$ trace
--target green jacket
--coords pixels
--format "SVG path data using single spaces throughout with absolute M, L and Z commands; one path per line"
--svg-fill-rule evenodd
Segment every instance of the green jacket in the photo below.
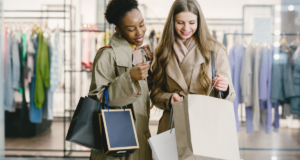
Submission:
M 36 63 L 36 81 L 34 97 L 34 101 L 36 105 L 36 108 L 41 108 L 44 102 L 45 98 L 45 87 L 49 87 L 50 85 L 50 77 L 49 60 L 49 56 L 47 44 L 44 39 L 43 34 L 43 32 L 41 28 L 38 28 L 39 33 L 38 36 L 38 47 Z
M 117 157 L 107 156 L 100 152 L 92 150 L 91 155 L 91 160 L 152 160 L 152 153 L 147 139 L 150 138 L 149 123 L 149 112 L 150 102 L 148 84 L 146 80 L 142 80 L 134 82 L 131 79 L 129 72 L 132 67 L 137 64 L 136 58 L 133 58 L 132 50 L 128 42 L 123 38 L 118 36 L 118 34 L 114 34 L 111 39 L 109 45 L 112 47 L 99 50 L 94 60 L 93 67 L 92 80 L 90 88 L 89 97 L 93 97 L 99 101 L 101 100 L 102 91 L 108 86 L 109 98 L 109 103 L 110 107 L 115 107 L 132 106 L 135 117 L 135 125 L 140 148 L 133 153 L 121 158 Z M 146 60 L 146 54 L 144 50 L 142 50 L 143 58 L 144 63 Z

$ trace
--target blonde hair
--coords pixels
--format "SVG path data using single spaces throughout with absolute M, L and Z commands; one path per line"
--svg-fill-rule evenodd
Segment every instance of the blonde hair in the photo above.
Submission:
M 152 101 L 157 98 L 161 92 L 166 92 L 166 67 L 174 53 L 173 47 L 174 41 L 175 43 L 176 31 L 174 30 L 175 22 L 174 24 L 175 15 L 181 12 L 190 12 L 198 16 L 198 27 L 196 31 L 193 36 L 195 37 L 197 45 L 206 63 L 201 64 L 200 79 L 199 78 L 200 83 L 203 87 L 207 94 L 211 84 L 210 79 L 207 72 L 207 65 L 209 64 L 211 56 L 209 52 L 213 51 L 213 47 L 211 47 L 215 45 L 224 46 L 214 39 L 210 33 L 199 3 L 195 0 L 176 0 L 173 4 L 170 11 L 166 22 L 163 31 L 161 39 L 154 53 L 155 61 L 153 65 L 153 76 L 154 74 L 152 90 L 150 96 Z

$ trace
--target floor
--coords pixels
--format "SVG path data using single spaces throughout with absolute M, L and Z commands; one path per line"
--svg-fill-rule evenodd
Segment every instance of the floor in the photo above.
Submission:
M 268 134 L 264 133 L 263 131 L 247 134 L 244 126 L 242 125 L 240 134 L 238 132 L 239 144 L 240 148 L 245 148 L 249 150 L 240 150 L 241 159 L 246 160 L 300 160 L 300 130 L 298 129 L 280 128 L 278 133 L 272 132 L 274 133 Z M 46 150 L 44 149 L 63 150 L 63 138 L 64 140 L 63 131 L 63 124 L 61 121 L 57 121 L 53 123 L 51 129 L 48 130 L 36 137 L 30 138 L 6 138 L 6 142 L 5 145 L 6 149 L 24 149 L 24 148 L 28 150 L 33 149 Z M 22 155 L 32 156 L 36 156 L 44 160 L 55 160 L 53 159 L 48 159 L 44 158 L 45 156 L 60 157 L 64 156 L 62 152 L 55 152 L 33 151 L 6 151 L 5 154 L 10 157 L 5 158 L 5 160 L 32 160 L 29 158 L 9 158 L 12 156 L 18 157 Z M 76 160 L 88 160 L 89 154 L 89 149 L 77 145 L 73 145 L 70 143 L 66 143 L 67 149 L 72 148 L 81 152 L 75 152 L 69 155 L 75 157 L 79 157 L 82 159 L 73 159 Z M 152 136 L 156 135 L 157 129 L 157 122 L 150 122 L 150 128 Z M 63 160 L 61 159 L 54 159 L 57 160 Z M 273 149 L 279 149 L 277 150 L 271 150 Z M 74 160 L 72 159 L 66 159 L 69 160 Z

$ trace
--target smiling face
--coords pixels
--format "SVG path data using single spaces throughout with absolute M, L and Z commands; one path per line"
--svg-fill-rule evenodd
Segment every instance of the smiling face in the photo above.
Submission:
M 197 22 L 198 16 L 191 12 L 181 12 L 175 15 L 175 30 L 177 34 L 181 40 L 186 40 L 192 36 L 197 31 L 198 25 L 198 20 Z
M 117 33 L 118 33 L 130 43 L 137 45 L 135 46 L 140 46 L 143 44 L 144 36 L 146 31 L 146 27 L 144 21 L 144 19 L 140 11 L 136 9 L 133 9 L 125 15 L 122 19 L 121 25 L 118 27 L 116 27 L 116 29 Z

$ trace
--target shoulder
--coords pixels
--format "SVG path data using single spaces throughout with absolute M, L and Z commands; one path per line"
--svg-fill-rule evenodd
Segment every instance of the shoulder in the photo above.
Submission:
M 223 58 L 228 58 L 228 55 L 225 47 L 221 44 L 216 43 L 212 45 L 212 50 L 214 53 L 214 55 L 216 59 Z
M 94 62 L 98 63 L 101 62 L 105 61 L 106 62 L 112 62 L 116 59 L 115 58 L 114 50 L 110 47 L 111 48 L 107 47 L 103 47 L 98 50 L 94 60 Z

